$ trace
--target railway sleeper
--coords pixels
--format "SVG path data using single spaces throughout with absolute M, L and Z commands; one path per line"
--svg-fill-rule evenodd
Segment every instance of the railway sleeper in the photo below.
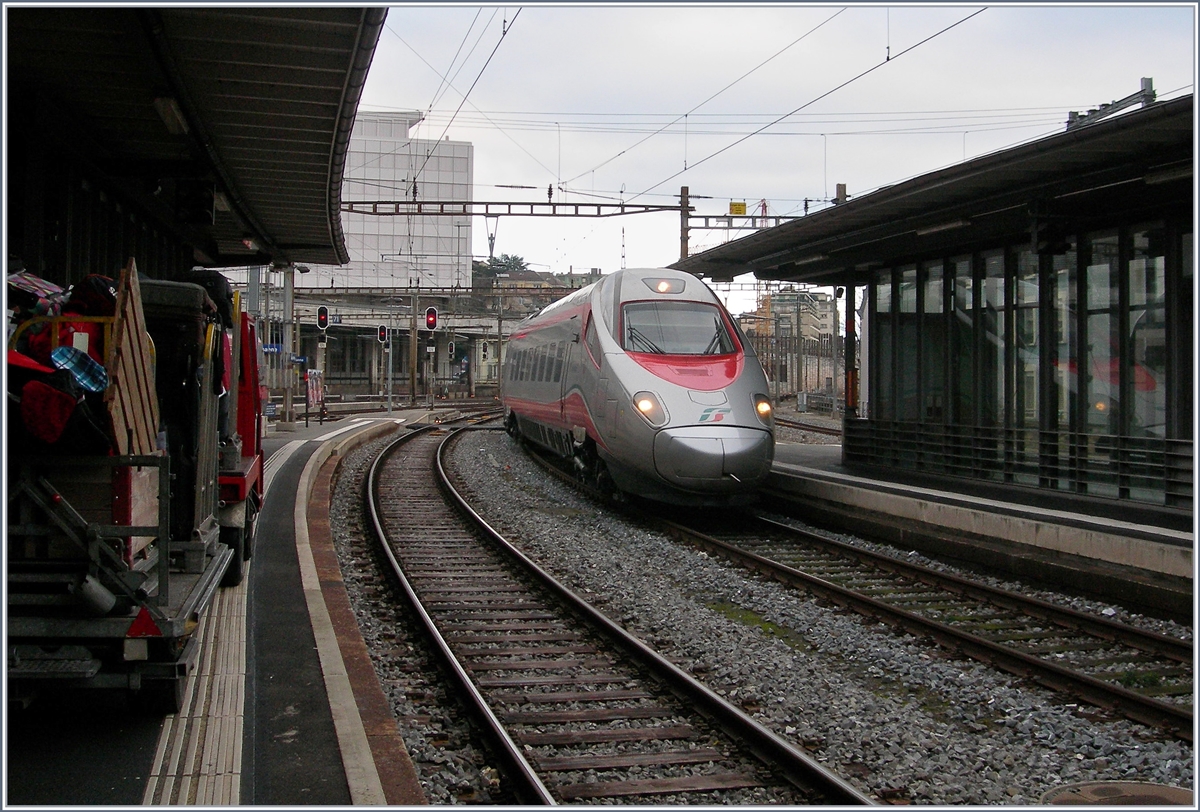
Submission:
M 1076 652 L 1111 651 L 1114 646 L 1101 642 L 1077 642 L 1043 646 L 1028 646 L 1022 647 L 1014 646 L 1014 648 L 1036 656 L 1056 654 L 1064 654 Z M 1144 656 L 1141 660 L 1145 660 Z
M 610 797 L 626 797 L 642 795 L 685 794 L 743 788 L 764 786 L 763 782 L 741 773 L 726 772 L 707 775 L 690 775 L 673 778 L 609 781 L 599 781 L 592 783 L 565 784 L 554 788 L 564 800 L 577 800 Z
M 555 646 L 551 645 L 522 647 L 516 647 L 509 645 L 509 641 L 493 641 L 485 643 L 469 643 L 456 639 L 455 645 L 465 648 L 464 655 L 471 657 L 494 657 L 503 656 L 507 657 L 528 656 L 597 654 L 599 650 L 596 646 L 588 644 L 579 644 L 571 646 Z
M 1194 688 L 1193 683 L 1189 682 L 1176 685 L 1165 685 L 1142 688 L 1138 688 L 1138 692 L 1151 697 L 1166 696 L 1170 697 L 1175 696 L 1192 696 Z
M 505 723 L 528 725 L 568 724 L 591 722 L 608 722 L 632 719 L 662 719 L 678 717 L 678 713 L 674 710 L 660 706 L 648 706 L 646 707 L 630 707 L 598 708 L 562 711 L 505 712 L 498 714 Z M 599 693 L 596 698 L 602 702 L 606 697 Z
M 704 734 L 690 725 L 673 725 L 671 726 L 582 730 L 570 730 L 558 732 L 524 733 L 514 733 L 513 738 L 520 744 L 534 746 L 553 746 L 632 742 L 646 742 L 660 740 L 685 740 L 698 738 Z
M 692 764 L 724 761 L 728 755 L 709 748 L 658 751 L 651 753 L 590 754 L 566 756 L 531 756 L 531 760 L 540 769 L 546 772 L 556 772 L 617 769 L 645 766 L 658 766 Z
M 630 682 L 629 674 L 611 674 L 561 675 L 537 675 L 503 676 L 493 675 L 476 679 L 476 684 L 482 688 L 516 688 L 530 686 L 563 685 L 587 685 L 626 684 Z
M 519 704 L 552 703 L 564 704 L 569 703 L 601 700 L 606 701 L 628 701 L 655 698 L 655 694 L 642 689 L 618 689 L 604 691 L 602 695 L 595 691 L 562 691 L 531 693 L 495 693 L 490 698 L 497 703 L 515 705 Z
M 463 663 L 470 672 L 483 671 L 505 671 L 518 672 L 543 670 L 568 671 L 577 668 L 598 668 L 614 665 L 611 661 L 605 658 L 581 659 L 568 660 L 560 659 L 542 661 L 522 660 L 515 659 L 499 661 L 481 662 L 471 657 L 471 661 Z
M 582 641 L 584 637 L 577 632 L 566 631 L 540 632 L 530 633 L 516 632 L 509 634 L 494 634 L 460 633 L 450 635 L 448 639 L 457 644 L 470 645 L 504 644 L 519 643 L 564 643 Z

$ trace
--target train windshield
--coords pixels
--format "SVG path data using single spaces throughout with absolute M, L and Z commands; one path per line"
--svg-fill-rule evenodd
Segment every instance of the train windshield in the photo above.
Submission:
M 689 355 L 720 355 L 733 353 L 736 347 L 718 307 L 698 302 L 676 301 L 646 301 L 627 303 L 623 309 L 622 346 L 628 352 Z

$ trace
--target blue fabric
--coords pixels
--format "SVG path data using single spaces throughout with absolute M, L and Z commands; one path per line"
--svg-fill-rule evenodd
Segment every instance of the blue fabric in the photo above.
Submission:
M 51 360 L 56 368 L 69 370 L 81 387 L 90 392 L 99 393 L 104 391 L 109 385 L 109 377 L 106 369 L 83 351 L 71 346 L 60 346 L 51 351 Z

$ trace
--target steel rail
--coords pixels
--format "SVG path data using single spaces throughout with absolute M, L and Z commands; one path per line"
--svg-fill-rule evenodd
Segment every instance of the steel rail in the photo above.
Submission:
M 1111 684 L 1031 655 L 1017 651 L 941 622 L 923 617 L 743 549 L 673 521 L 655 517 L 656 522 L 682 539 L 728 558 L 788 585 L 807 588 L 825 596 L 842 606 L 915 634 L 926 635 L 948 648 L 1021 677 L 1033 680 L 1049 688 L 1070 694 L 1090 704 L 1119 711 L 1128 718 L 1164 729 L 1189 743 L 1193 737 L 1193 715 L 1191 710 L 1152 699 L 1118 685 Z
M 930 585 L 1047 620 L 1065 628 L 1084 632 L 1100 638 L 1121 642 L 1138 649 L 1184 663 L 1193 663 L 1195 653 L 1192 642 L 1137 628 L 1111 619 L 1064 607 L 1036 598 L 1017 594 L 950 573 L 936 571 L 863 548 L 751 512 L 755 519 L 770 527 L 809 539 L 845 555 Z
M 807 431 L 834 436 L 842 436 L 843 432 L 842 428 L 827 427 L 793 420 L 777 416 L 773 419 L 776 424 L 784 427 L 803 431 Z
M 556 805 L 553 797 L 488 704 L 455 655 L 421 602 L 389 544 L 377 502 L 378 492 L 378 474 L 383 465 L 400 447 L 433 430 L 433 425 L 400 437 L 386 448 L 371 464 L 365 481 L 366 501 L 372 526 L 395 576 L 411 606 L 421 622 L 443 664 L 457 686 L 459 695 L 473 711 L 490 738 L 507 777 L 513 784 L 515 794 L 525 803 L 533 805 Z
M 834 803 L 842 805 L 876 805 L 873 800 L 719 695 L 603 614 L 526 556 L 479 515 L 449 481 L 442 461 L 453 434 L 440 445 L 438 453 L 438 471 L 442 486 L 459 507 L 498 545 L 536 576 L 542 585 L 582 615 L 588 622 L 631 656 L 651 670 L 675 692 L 718 723 L 721 727 L 745 743 L 749 750 L 770 764 L 778 767 L 786 778 L 801 788 L 807 788 L 796 780 L 801 778 L 814 784 Z

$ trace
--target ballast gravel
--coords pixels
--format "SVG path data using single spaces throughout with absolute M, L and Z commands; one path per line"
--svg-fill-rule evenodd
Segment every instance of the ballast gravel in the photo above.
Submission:
M 760 578 L 617 516 L 539 470 L 505 433 L 479 430 L 463 436 L 450 460 L 451 472 L 469 487 L 471 502 L 499 531 L 511 537 L 528 555 L 615 620 L 871 796 L 922 804 L 1030 804 L 1060 785 L 1091 781 L 1145 781 L 1192 789 L 1194 778 L 1193 747 L 1135 723 L 1107 716 L 1087 706 L 1065 705 L 1061 697 L 972 661 L 956 659 L 921 640 L 820 603 L 812 597 Z M 1089 609 L 1128 620 L 1122 608 L 1089 605 Z M 1062 596 L 1048 596 L 1081 608 L 1083 602 Z
M 452 472 L 470 485 L 471 499 L 499 531 L 513 535 L 525 552 L 565 583 L 587 595 L 604 612 L 869 795 L 884 800 L 930 805 L 1032 804 L 1055 786 L 1089 781 L 1142 781 L 1194 788 L 1193 748 L 1132 722 L 1107 717 L 1085 706 L 1064 706 L 1061 698 L 970 661 L 954 659 L 922 642 L 757 577 L 616 516 L 539 470 L 509 437 L 497 431 L 479 431 L 464 435 L 451 459 Z M 348 591 L 379 677 L 430 804 L 509 803 L 497 794 L 497 774 L 477 747 L 454 695 L 448 695 L 433 659 L 365 547 L 360 482 L 369 463 L 388 441 L 383 439 L 350 452 L 341 464 L 329 516 Z M 1191 629 L 1041 590 L 1040 597 L 1188 638 Z M 891 551 L 912 561 L 915 552 Z

